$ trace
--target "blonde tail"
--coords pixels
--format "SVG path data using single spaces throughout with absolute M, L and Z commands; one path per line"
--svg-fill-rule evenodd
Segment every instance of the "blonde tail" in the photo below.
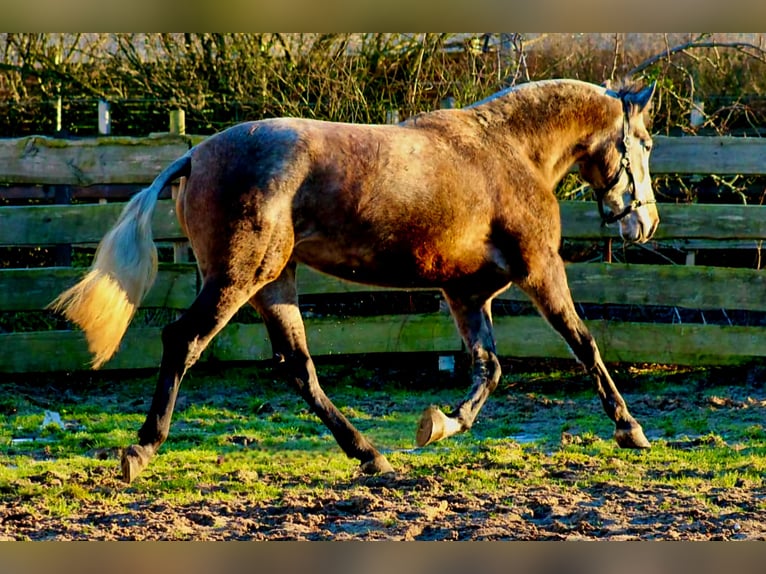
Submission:
M 157 253 L 152 236 L 151 219 L 159 194 L 163 187 L 178 177 L 189 175 L 191 163 L 189 152 L 164 170 L 149 187 L 141 191 L 128 202 L 115 225 L 104 237 L 100 243 L 90 270 L 81 281 L 58 296 L 48 307 L 80 326 L 85 333 L 89 349 L 93 355 L 92 368 L 97 369 L 114 355 L 138 307 L 155 280 L 157 272 Z

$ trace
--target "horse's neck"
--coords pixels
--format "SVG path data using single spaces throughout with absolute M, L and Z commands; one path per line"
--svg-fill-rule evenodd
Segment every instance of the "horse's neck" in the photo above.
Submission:
M 595 92 L 580 91 L 559 99 L 567 105 L 552 106 L 542 97 L 509 98 L 488 107 L 502 126 L 502 133 L 507 134 L 509 145 L 520 146 L 545 178 L 555 182 L 559 180 L 579 158 L 579 154 L 590 139 L 610 128 L 615 120 L 615 106 L 604 106 L 604 99 Z

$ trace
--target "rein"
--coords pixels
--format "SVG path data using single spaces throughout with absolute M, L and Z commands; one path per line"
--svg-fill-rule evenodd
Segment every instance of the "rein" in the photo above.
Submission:
M 629 127 L 627 106 L 623 100 L 623 145 L 624 149 L 620 163 L 620 167 L 616 173 L 603 188 L 594 188 L 597 198 L 599 213 L 602 219 L 602 227 L 616 222 L 626 217 L 633 211 L 641 206 L 656 202 L 656 200 L 642 201 L 636 198 L 636 185 L 634 176 L 631 168 L 629 156 Z M 622 177 L 623 172 L 627 173 L 629 178 L 629 182 L 628 186 L 631 190 L 632 201 L 619 213 L 606 213 L 603 202 L 605 195 L 617 185 Z

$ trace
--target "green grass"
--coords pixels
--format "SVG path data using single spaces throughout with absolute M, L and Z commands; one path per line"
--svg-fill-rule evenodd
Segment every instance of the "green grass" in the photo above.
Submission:
M 639 452 L 620 450 L 611 439 L 612 427 L 587 381 L 576 370 L 561 373 L 525 372 L 505 376 L 472 431 L 422 449 L 414 449 L 414 433 L 421 410 L 433 403 L 449 408 L 465 396 L 468 387 L 456 384 L 417 390 L 395 381 L 387 386 L 373 370 L 330 364 L 319 369 L 326 391 L 353 423 L 384 451 L 402 477 L 439 477 L 444 491 L 508 498 L 507 489 L 552 484 L 564 489 L 590 489 L 616 485 L 639 492 L 648 488 L 668 488 L 680 495 L 699 497 L 712 489 L 762 488 L 766 469 L 766 433 L 762 425 L 764 408 L 759 401 L 740 401 L 746 408 L 715 408 L 706 397 L 734 396 L 759 391 L 717 385 L 703 371 L 673 372 L 668 370 L 622 373 L 623 380 L 632 377 L 626 398 L 653 441 L 652 450 Z M 0 383 L 0 398 L 7 414 L 0 419 L 0 504 L 15 504 L 64 519 L 91 504 L 117 508 L 142 499 L 182 505 L 202 501 L 243 499 L 253 504 L 278 501 L 289 492 L 308 493 L 358 481 L 357 462 L 344 456 L 325 427 L 288 386 L 276 380 L 269 369 L 229 367 L 218 372 L 192 371 L 183 385 L 169 440 L 137 481 L 127 487 L 118 480 L 119 449 L 135 441 L 154 383 L 153 376 L 124 379 L 114 374 L 69 381 L 15 381 Z M 65 427 L 42 426 L 45 410 L 59 412 Z M 679 399 L 670 410 L 661 406 L 669 399 Z

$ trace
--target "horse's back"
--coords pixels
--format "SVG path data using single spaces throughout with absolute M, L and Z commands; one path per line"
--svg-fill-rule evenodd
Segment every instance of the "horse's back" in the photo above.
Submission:
M 460 199 L 474 206 L 486 190 L 486 166 L 472 158 L 467 158 L 456 149 L 454 140 L 436 131 L 396 125 L 375 125 L 340 123 L 298 118 L 275 118 L 237 124 L 203 142 L 193 151 L 189 193 L 218 195 L 222 201 L 249 194 L 264 196 L 287 196 L 299 219 L 306 209 L 353 213 L 362 217 L 404 217 L 409 212 L 444 208 L 454 212 Z M 477 190 L 476 197 L 465 197 L 471 190 Z

